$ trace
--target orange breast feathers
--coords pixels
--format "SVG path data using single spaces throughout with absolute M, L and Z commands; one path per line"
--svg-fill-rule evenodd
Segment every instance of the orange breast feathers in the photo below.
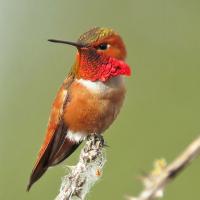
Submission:
M 67 125 L 69 129 L 74 132 L 79 132 L 87 134 L 94 133 L 101 133 L 105 131 L 110 125 L 116 117 L 122 105 L 125 93 L 125 87 L 120 87 L 116 89 L 111 88 L 106 91 L 98 93 L 90 90 L 79 82 L 75 81 L 71 86 L 70 91 L 70 98 L 68 103 L 64 110 L 64 121 Z

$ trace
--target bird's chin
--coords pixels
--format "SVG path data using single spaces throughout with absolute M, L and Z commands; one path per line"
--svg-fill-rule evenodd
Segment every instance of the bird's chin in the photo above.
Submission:
M 103 74 L 105 75 L 100 77 L 100 81 L 105 82 L 111 79 L 112 78 L 122 76 L 122 75 L 126 76 L 130 76 L 131 74 L 131 70 L 129 66 L 127 64 L 126 66 L 113 68 L 109 73 L 105 74 Z
M 124 64 L 118 66 L 114 68 L 112 74 L 113 76 L 117 76 L 121 75 L 130 76 L 131 74 L 131 69 L 126 63 L 122 63 Z

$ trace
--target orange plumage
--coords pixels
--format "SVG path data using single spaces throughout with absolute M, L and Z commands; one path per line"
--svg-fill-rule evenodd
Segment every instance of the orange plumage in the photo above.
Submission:
M 119 112 L 123 102 L 125 94 L 125 88 L 121 75 L 130 75 L 130 68 L 124 61 L 126 54 L 125 46 L 120 36 L 111 29 L 105 28 L 94 28 L 81 35 L 77 43 L 57 40 L 49 40 L 53 42 L 64 43 L 76 46 L 78 50 L 77 52 L 76 61 L 71 71 L 64 81 L 60 89 L 57 94 L 52 106 L 45 139 L 40 150 L 30 178 L 27 190 L 31 188 L 32 184 L 38 180 L 45 172 L 48 168 L 61 162 L 65 159 L 77 148 L 87 135 L 96 133 L 101 134 L 110 126 L 117 116 Z

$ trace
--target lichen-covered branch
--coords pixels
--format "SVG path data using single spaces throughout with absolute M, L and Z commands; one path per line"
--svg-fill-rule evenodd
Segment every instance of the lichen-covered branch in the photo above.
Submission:
M 83 200 L 91 188 L 95 183 L 101 176 L 102 172 L 102 169 L 106 161 L 105 154 L 103 150 L 104 144 L 104 140 L 102 136 L 94 134 L 87 137 L 87 139 L 86 143 L 81 151 L 79 161 L 76 166 L 74 166 L 68 175 L 63 178 L 59 193 L 57 197 L 56 196 L 56 200 L 68 200 L 79 199 Z
M 129 200 L 151 200 L 155 199 L 160 198 L 164 195 L 163 194 L 164 189 L 168 183 L 174 179 L 184 168 L 190 164 L 193 159 L 197 157 L 200 153 L 200 136 L 192 142 L 171 164 L 167 165 L 164 160 L 160 160 L 156 161 L 155 165 L 155 169 L 148 175 L 144 177 L 142 177 L 143 185 L 144 183 L 144 188 L 142 192 L 140 193 L 138 197 L 128 197 Z

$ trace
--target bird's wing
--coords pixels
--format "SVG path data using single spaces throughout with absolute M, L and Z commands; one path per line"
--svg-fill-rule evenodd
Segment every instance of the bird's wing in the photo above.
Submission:
M 74 79 L 72 75 L 66 79 L 58 92 L 53 104 L 52 107 L 49 120 L 45 138 L 38 155 L 36 162 L 32 171 L 27 189 L 28 190 L 31 188 L 32 184 L 38 180 L 45 172 L 49 166 L 55 165 L 61 162 L 62 161 L 72 153 L 72 152 L 80 145 L 71 141 L 66 137 L 67 131 L 67 127 L 64 123 L 62 118 L 64 106 L 66 106 L 67 103 L 69 98 L 69 89 Z

